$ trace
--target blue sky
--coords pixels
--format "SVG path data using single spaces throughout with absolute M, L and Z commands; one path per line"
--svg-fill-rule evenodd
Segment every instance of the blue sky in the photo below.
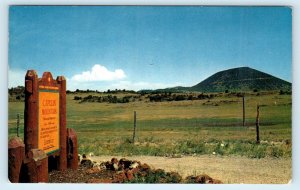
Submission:
M 284 7 L 211 7 L 189 6 L 180 7 L 174 6 L 166 7 L 144 6 L 11 6 L 9 12 L 9 86 L 24 85 L 24 78 L 27 69 L 36 69 L 40 77 L 44 71 L 51 71 L 54 76 L 63 75 L 67 78 L 67 88 L 71 90 L 80 89 L 93 89 L 98 90 L 117 89 L 153 89 L 177 86 L 190 86 L 195 85 L 216 72 L 230 68 L 246 66 L 268 73 L 288 81 L 292 82 L 292 13 L 290 8 Z

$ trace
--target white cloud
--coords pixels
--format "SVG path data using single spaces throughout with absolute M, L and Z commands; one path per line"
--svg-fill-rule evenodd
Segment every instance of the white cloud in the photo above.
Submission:
M 180 83 L 161 83 L 141 82 L 122 81 L 116 82 L 111 82 L 113 81 L 107 82 L 78 82 L 71 80 L 67 79 L 67 89 L 70 90 L 75 90 L 77 89 L 84 90 L 88 89 L 93 90 L 105 91 L 109 89 L 111 90 L 118 89 L 134 90 L 136 91 L 146 89 L 151 89 L 151 90 L 167 88 L 170 87 L 181 86 L 184 84 Z
M 90 71 L 85 71 L 80 74 L 75 74 L 77 75 L 72 76 L 71 80 L 73 81 L 80 82 L 84 82 L 103 81 L 109 81 L 120 80 L 126 78 L 125 72 L 121 69 L 117 69 L 114 71 L 110 71 L 105 67 L 101 65 L 97 64 L 95 65 L 94 65 Z
M 94 65 L 91 71 L 86 71 L 81 74 L 77 74 L 70 78 L 66 78 L 67 80 L 67 90 L 75 90 L 77 89 L 84 90 L 88 89 L 95 90 L 105 91 L 109 89 L 113 90 L 114 89 L 119 89 L 134 90 L 136 91 L 144 89 L 150 89 L 152 90 L 178 86 L 182 86 L 185 84 L 179 83 L 166 83 L 138 81 L 136 83 L 135 81 L 123 80 L 126 76 L 123 70 L 119 69 L 112 71 L 107 70 L 104 66 L 98 65 Z M 8 76 L 8 88 L 19 86 L 24 86 L 25 80 L 26 71 L 19 70 L 15 69 L 9 69 Z
M 24 86 L 25 80 L 26 71 L 19 70 L 15 70 L 9 69 L 8 74 L 8 87 L 11 88 L 11 87 Z
M 80 74 L 75 75 L 70 78 L 67 78 L 67 90 L 74 90 L 78 89 L 82 90 L 86 90 L 86 89 L 103 91 L 117 89 L 136 90 L 134 91 L 145 89 L 158 89 L 178 86 L 183 84 L 179 83 L 158 83 L 144 82 L 142 81 L 138 82 L 126 81 L 121 79 L 127 78 L 125 72 L 121 69 L 117 69 L 113 71 L 109 71 L 106 67 L 98 64 L 95 64 L 90 71 L 85 71 Z

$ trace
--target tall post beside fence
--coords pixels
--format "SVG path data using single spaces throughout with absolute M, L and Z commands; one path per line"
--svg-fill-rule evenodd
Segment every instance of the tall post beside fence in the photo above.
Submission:
M 134 111 L 134 124 L 133 137 L 133 143 L 135 143 L 136 131 L 136 111 Z
M 244 94 L 242 98 L 243 104 L 243 126 L 245 126 L 245 98 Z
M 257 105 L 257 110 L 256 125 L 256 143 L 259 144 L 260 143 L 259 128 L 259 105 Z
M 19 137 L 20 129 L 20 115 L 18 112 L 17 117 L 17 137 Z

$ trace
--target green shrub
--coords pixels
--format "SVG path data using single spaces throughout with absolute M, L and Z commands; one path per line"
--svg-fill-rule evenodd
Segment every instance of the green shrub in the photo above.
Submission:
M 271 150 L 271 156 L 274 157 L 278 158 L 283 156 L 284 154 L 283 150 L 277 147 L 272 147 Z
M 250 149 L 248 151 L 248 157 L 253 158 L 262 158 L 266 157 L 267 151 L 266 153 L 267 147 L 264 145 L 257 145 L 253 144 L 255 145 L 251 145 Z

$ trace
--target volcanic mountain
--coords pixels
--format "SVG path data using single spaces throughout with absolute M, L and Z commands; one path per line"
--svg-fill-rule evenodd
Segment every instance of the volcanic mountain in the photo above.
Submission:
M 216 73 L 196 85 L 191 87 L 187 87 L 185 90 L 191 91 L 210 92 L 223 92 L 227 90 L 230 91 L 241 91 L 264 90 L 291 90 L 292 86 L 291 83 L 278 78 L 266 73 L 247 67 L 238 67 L 240 68 L 235 68 L 222 71 Z

